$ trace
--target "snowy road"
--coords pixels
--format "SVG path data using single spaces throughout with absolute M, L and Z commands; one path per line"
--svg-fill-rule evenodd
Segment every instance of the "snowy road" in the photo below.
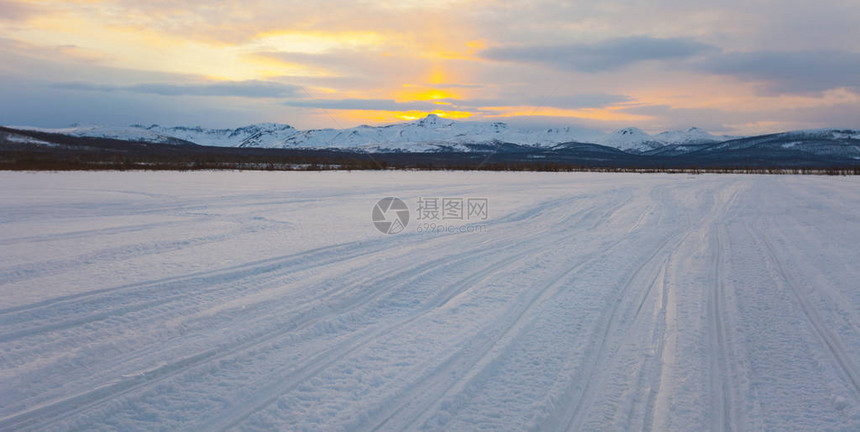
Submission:
M 0 173 L 0 430 L 221 430 L 466 431 L 472 430 L 623 431 L 860 431 L 860 178 L 833 177 L 513 173 L 134 173 Z M 490 216 L 480 232 L 418 233 L 415 209 L 418 197 L 487 198 Z M 411 222 L 401 234 L 383 235 L 370 223 L 373 203 L 385 196 L 401 197 L 413 210 Z

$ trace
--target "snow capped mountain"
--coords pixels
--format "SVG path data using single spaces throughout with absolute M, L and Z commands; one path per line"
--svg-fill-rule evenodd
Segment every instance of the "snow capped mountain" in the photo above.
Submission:
M 660 147 L 664 144 L 640 129 L 633 127 L 629 127 L 614 131 L 598 142 L 600 144 L 620 149 L 626 151 L 636 151 L 638 152 L 650 150 Z
M 800 139 L 849 139 L 860 140 L 860 130 L 853 129 L 824 128 L 826 129 L 814 129 L 785 132 L 778 134 L 786 137 Z
M 199 127 L 165 127 L 154 125 L 148 127 L 138 125 L 132 126 L 164 136 L 170 136 L 201 145 L 227 147 L 277 147 L 287 139 L 298 132 L 294 127 L 285 124 L 271 123 L 261 123 L 233 129 L 207 129 Z
M 697 127 L 692 127 L 685 130 L 668 131 L 660 133 L 655 136 L 656 140 L 666 145 L 687 144 L 701 144 L 719 142 L 735 138 L 728 136 L 719 136 L 713 135 Z
M 277 147 L 287 138 L 299 132 L 289 125 L 273 123 L 262 123 L 233 129 L 210 129 L 199 127 L 188 127 L 184 126 L 168 127 L 156 125 L 145 126 L 137 124 L 126 127 L 113 127 L 94 125 L 74 125 L 67 128 L 52 129 L 42 128 L 18 127 L 22 129 L 63 134 L 82 137 L 90 137 L 169 144 L 187 144 L 191 143 L 200 145 L 224 147 Z
M 411 123 L 419 127 L 429 128 L 448 127 L 452 126 L 456 123 L 452 120 L 446 119 L 439 116 L 435 114 L 429 114 L 424 118 L 409 123 Z
M 628 127 L 616 131 L 599 140 L 598 144 L 614 147 L 625 151 L 640 152 L 648 151 L 671 145 L 687 145 L 717 143 L 737 138 L 729 136 L 716 136 L 696 127 L 692 127 L 684 130 L 665 131 L 653 136 L 635 127 Z
M 51 129 L 47 128 L 17 127 L 17 129 L 28 130 L 68 135 L 82 137 L 106 138 L 119 140 L 171 144 L 180 144 L 185 143 L 179 138 L 153 130 L 148 130 L 140 126 L 135 125 L 127 127 L 117 127 L 94 125 L 74 125 L 66 128 Z
M 799 130 L 732 140 L 716 144 L 705 150 L 706 152 L 713 153 L 742 150 L 759 150 L 778 149 L 811 154 L 821 156 L 828 156 L 844 158 L 860 159 L 860 130 L 852 129 L 830 129 Z
M 429 151 L 443 149 L 453 149 L 464 150 L 466 144 L 490 144 L 500 142 L 534 146 L 551 146 L 560 143 L 580 140 L 585 136 L 589 136 L 588 132 L 570 128 L 554 128 L 536 131 L 513 129 L 501 122 L 477 122 L 455 121 L 431 114 L 424 118 L 407 122 L 377 127 L 364 125 L 346 129 L 323 129 L 298 131 L 275 147 L 284 148 L 324 148 L 382 150 Z
M 344 129 L 326 129 L 298 130 L 286 124 L 262 123 L 231 129 L 215 129 L 182 126 L 168 127 L 156 125 L 134 125 L 127 127 L 77 126 L 61 129 L 28 129 L 86 137 L 95 137 L 169 144 L 184 144 L 191 143 L 209 146 L 255 148 L 284 148 L 343 149 L 373 151 L 386 151 L 397 150 L 415 152 L 446 150 L 469 150 L 468 145 L 491 145 L 497 143 L 507 143 L 528 146 L 550 147 L 570 142 L 599 144 L 634 153 L 646 152 L 668 145 L 714 143 L 732 138 L 712 135 L 698 128 L 664 132 L 653 136 L 635 127 L 623 128 L 608 134 L 593 130 L 565 127 L 542 129 L 518 129 L 501 122 L 456 121 L 430 114 L 422 119 L 383 126 L 361 126 Z

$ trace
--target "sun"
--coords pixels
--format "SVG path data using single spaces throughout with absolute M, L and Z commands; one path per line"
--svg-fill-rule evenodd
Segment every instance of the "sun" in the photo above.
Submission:
M 396 113 L 396 117 L 402 120 L 408 120 L 406 121 L 417 120 L 423 118 L 430 114 L 433 114 L 443 118 L 454 119 L 464 119 L 472 116 L 472 112 L 462 111 L 453 111 L 436 110 L 432 111 L 408 111 Z

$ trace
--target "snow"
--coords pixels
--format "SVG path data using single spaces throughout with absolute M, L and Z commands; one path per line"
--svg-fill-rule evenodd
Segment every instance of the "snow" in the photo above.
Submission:
M 685 130 L 679 130 L 665 131 L 655 135 L 651 135 L 635 127 L 628 127 L 616 131 L 598 140 L 597 143 L 626 151 L 641 152 L 657 149 L 669 145 L 681 145 L 717 143 L 736 138 L 732 136 L 716 136 L 696 127 L 692 127 Z
M 860 261 L 860 179 L 853 177 L 548 173 L 398 172 L 158 172 L 0 173 L 0 367 L 0 430 L 427 430 L 655 430 L 859 430 L 860 424 Z M 418 197 L 487 198 L 490 208 L 485 231 L 418 233 L 414 218 L 401 234 L 383 235 L 371 224 L 371 209 L 379 198 L 401 197 L 414 212 Z
M 286 140 L 281 147 L 288 148 L 327 148 L 379 150 L 432 151 L 447 148 L 459 150 L 469 150 L 463 144 L 495 144 L 499 142 L 533 146 L 551 146 L 559 143 L 591 139 L 595 133 L 573 128 L 553 128 L 541 130 L 524 130 L 513 128 L 502 122 L 486 122 L 454 121 L 431 114 L 421 119 L 382 127 L 362 126 L 345 129 L 327 129 L 303 131 Z
M 821 129 L 811 129 L 786 132 L 779 134 L 791 138 L 820 139 L 847 139 L 860 140 L 860 130 L 853 129 L 823 128 Z
M 133 126 L 125 127 L 118 127 L 95 125 L 81 125 L 65 128 L 60 128 L 56 129 L 46 128 L 24 127 L 17 126 L 12 128 L 18 129 L 70 135 L 82 137 L 92 137 L 113 139 L 131 141 L 139 141 L 157 143 L 166 143 L 170 141 L 172 137 L 152 131 Z
M 42 146 L 51 147 L 55 147 L 58 145 L 56 144 L 37 139 L 28 136 L 13 134 L 7 134 L 6 139 L 10 142 L 24 144 L 38 145 Z
M 729 136 L 716 136 L 696 127 L 692 127 L 685 130 L 668 131 L 660 133 L 655 136 L 656 140 L 666 145 L 699 144 L 719 142 L 736 138 Z
M 199 127 L 165 127 L 154 125 L 142 128 L 162 135 L 174 137 L 201 145 L 229 147 L 277 147 L 288 138 L 294 135 L 297 131 L 288 125 L 273 123 L 262 123 L 242 127 L 235 129 L 207 129 Z
M 179 140 L 210 146 L 233 147 L 341 149 L 372 151 L 384 151 L 399 150 L 415 152 L 437 151 L 441 149 L 470 150 L 465 144 L 493 145 L 500 142 L 522 145 L 551 147 L 563 143 L 574 142 L 602 144 L 624 150 L 641 152 L 672 144 L 697 144 L 722 141 L 731 137 L 717 137 L 697 128 L 680 131 L 669 131 L 653 136 L 637 128 L 626 128 L 607 134 L 595 130 L 567 127 L 540 129 L 526 129 L 514 128 L 502 122 L 456 121 L 430 114 L 422 119 L 378 127 L 364 125 L 353 128 L 298 130 L 288 125 L 275 123 L 264 123 L 232 129 L 210 129 L 199 127 L 178 126 L 174 127 L 134 125 L 127 127 L 80 126 L 58 129 L 19 127 L 26 129 L 82 136 L 169 143 Z
M 629 127 L 617 130 L 600 141 L 599 144 L 605 145 L 627 151 L 631 150 L 636 151 L 645 151 L 661 147 L 663 144 L 658 141 L 642 130 L 634 127 Z

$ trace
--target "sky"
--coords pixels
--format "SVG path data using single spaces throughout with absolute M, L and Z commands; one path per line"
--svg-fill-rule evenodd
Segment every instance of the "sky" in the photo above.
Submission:
M 673 0 L 495 1 L 437 0 L 268 1 L 256 0 L 209 2 L 181 0 L 0 0 L 0 124 L 61 127 L 75 123 L 111 125 L 150 124 L 231 127 L 263 122 L 287 123 L 300 129 L 388 124 L 435 114 L 452 119 L 505 122 L 527 127 L 570 126 L 607 130 L 633 126 L 652 132 L 696 126 L 715 133 L 743 135 L 820 127 L 860 127 L 860 0 L 729 0 L 719 1 Z

